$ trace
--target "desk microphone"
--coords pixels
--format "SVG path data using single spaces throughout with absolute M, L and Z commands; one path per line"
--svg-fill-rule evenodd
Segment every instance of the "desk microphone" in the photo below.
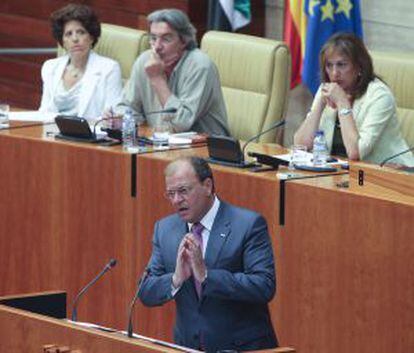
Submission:
M 115 266 L 117 262 L 118 261 L 114 259 L 110 259 L 110 260 L 105 266 L 103 270 L 90 282 L 80 291 L 73 302 L 72 307 L 72 315 L 71 320 L 73 321 L 77 321 L 77 305 L 82 295 L 96 282 L 107 272 Z
M 150 268 L 147 266 L 144 271 L 138 282 L 136 292 L 132 301 L 129 307 L 128 318 L 127 333 L 128 337 L 132 338 L 133 336 L 133 330 L 132 315 L 134 307 L 143 283 L 150 275 Z
M 411 147 L 403 151 L 389 157 L 388 157 L 385 159 L 380 163 L 380 167 L 383 167 L 385 163 L 386 163 L 395 158 L 399 156 L 414 150 L 414 147 Z
M 242 157 L 244 161 L 245 152 L 247 145 L 259 137 L 265 134 L 274 129 L 276 129 L 284 125 L 285 124 L 285 120 L 280 120 L 280 121 L 276 123 L 267 129 L 254 136 L 247 140 L 242 149 Z
M 147 113 L 143 113 L 144 116 L 155 114 L 172 114 L 177 112 L 177 109 L 175 108 L 169 108 L 167 109 L 161 110 L 149 112 Z

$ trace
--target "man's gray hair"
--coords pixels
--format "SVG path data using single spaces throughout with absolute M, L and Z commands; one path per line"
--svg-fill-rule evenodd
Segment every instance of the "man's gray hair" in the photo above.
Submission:
M 181 39 L 186 45 L 186 50 L 191 50 L 197 47 L 196 30 L 185 13 L 177 9 L 163 9 L 152 12 L 148 15 L 147 20 L 150 27 L 152 23 L 165 22 L 171 26 L 179 35 Z

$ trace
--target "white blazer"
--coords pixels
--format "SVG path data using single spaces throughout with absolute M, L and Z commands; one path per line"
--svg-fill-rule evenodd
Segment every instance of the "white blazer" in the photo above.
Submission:
M 88 119 L 92 119 L 101 116 L 102 112 L 110 107 L 114 107 L 122 101 L 122 83 L 121 70 L 119 64 L 115 61 L 109 58 L 101 56 L 91 50 L 88 60 L 86 68 L 82 82 L 78 105 L 78 116 Z M 43 91 L 41 103 L 39 111 L 58 113 L 58 110 L 54 103 L 54 97 L 66 66 L 69 59 L 69 55 L 64 56 L 48 60 L 43 64 L 41 72 L 43 83 Z

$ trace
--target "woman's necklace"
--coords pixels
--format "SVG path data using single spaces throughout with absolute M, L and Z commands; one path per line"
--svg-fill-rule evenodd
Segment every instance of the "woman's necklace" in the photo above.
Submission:
M 68 64 L 66 68 L 67 72 L 72 78 L 77 79 L 81 77 L 84 73 L 84 69 L 80 69 L 75 67 L 71 64 Z

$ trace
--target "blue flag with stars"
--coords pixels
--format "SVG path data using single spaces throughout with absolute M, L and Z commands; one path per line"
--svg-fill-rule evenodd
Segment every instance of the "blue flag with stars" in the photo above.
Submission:
M 360 10 L 360 0 L 305 0 L 304 6 L 304 10 L 307 17 L 306 40 L 302 75 L 302 79 L 314 96 L 320 84 L 319 53 L 322 47 L 332 34 L 336 32 L 351 32 L 362 38 L 362 28 Z

